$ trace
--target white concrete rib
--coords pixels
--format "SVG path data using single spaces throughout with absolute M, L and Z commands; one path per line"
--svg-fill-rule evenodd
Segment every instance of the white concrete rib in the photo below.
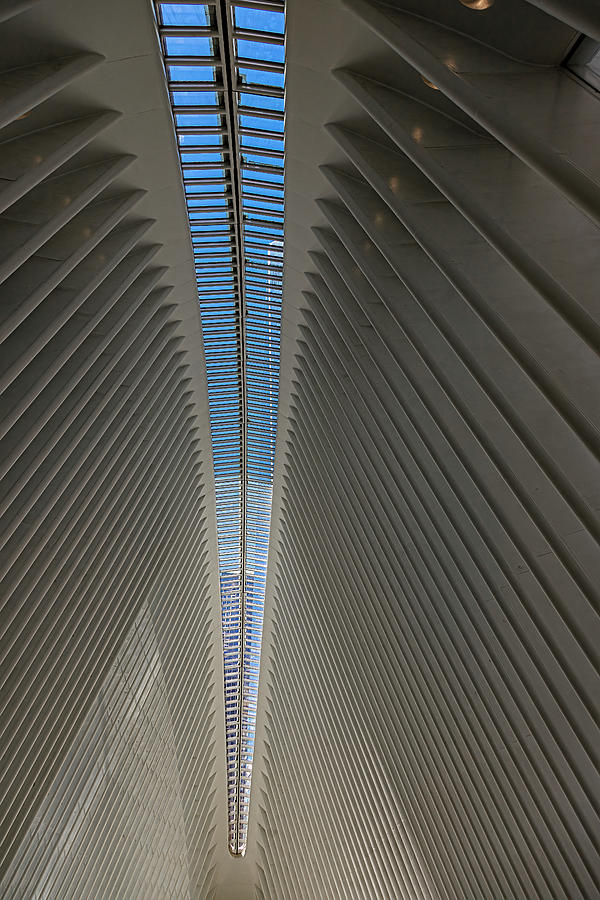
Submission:
M 266 900 L 421 898 L 554 898 L 600 898 L 598 735 L 600 684 L 599 421 L 598 302 L 600 232 L 591 207 L 596 201 L 571 180 L 569 158 L 597 190 L 597 155 L 572 136 L 595 132 L 600 99 L 558 67 L 507 59 L 517 2 L 503 25 L 501 3 L 494 5 L 497 43 L 482 14 L 465 10 L 463 35 L 456 34 L 458 12 L 441 3 L 437 22 L 362 0 L 335 3 L 288 4 L 285 346 L 281 376 L 290 393 L 281 410 L 266 624 L 264 688 L 258 730 L 255 825 L 252 848 L 258 871 L 257 896 Z M 434 91 L 422 85 L 448 65 Z

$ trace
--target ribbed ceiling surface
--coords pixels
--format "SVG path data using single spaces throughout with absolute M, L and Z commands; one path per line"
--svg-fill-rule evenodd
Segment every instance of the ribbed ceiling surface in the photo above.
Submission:
M 405 2 L 382 8 L 364 0 L 341 3 L 290 3 L 288 10 L 286 233 L 282 378 L 289 389 L 282 402 L 274 506 L 274 546 L 267 592 L 265 701 L 260 722 L 255 789 L 261 803 L 255 845 L 260 898 L 290 898 L 581 898 L 600 897 L 598 747 L 598 585 L 599 383 L 597 286 L 600 279 L 599 96 L 559 66 L 577 34 L 524 2 L 501 0 L 479 12 L 457 2 Z
M 145 3 L 79 6 L 48 1 L 2 24 L 0 91 L 0 204 L 1 470 L 1 651 L 0 894 L 4 897 L 205 898 L 213 892 L 219 849 L 226 832 L 221 664 L 212 471 L 205 376 L 192 252 L 161 62 L 150 10 Z M 130 36 L 114 34 L 117 16 Z
M 599 468 L 600 96 L 562 65 L 580 31 L 598 37 L 600 16 L 593 0 L 495 0 L 493 5 L 434 0 L 379 6 L 367 0 L 290 0 L 287 13 L 286 204 L 281 383 L 263 658 L 247 854 L 240 860 L 227 854 L 227 790 L 215 493 L 197 271 L 201 229 L 192 242 L 170 105 L 150 4 L 15 0 L 2 6 L 0 53 L 0 309 L 2 428 L 0 436 L 1 606 L 0 894 L 13 898 L 199 898 L 283 900 L 600 898 L 598 747 L 600 532 Z

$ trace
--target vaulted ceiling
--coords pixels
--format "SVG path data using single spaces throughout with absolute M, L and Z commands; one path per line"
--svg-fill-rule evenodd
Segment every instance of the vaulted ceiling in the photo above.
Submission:
M 0 20 L 0 211 L 1 469 L 0 643 L 2 656 L 0 891 L 6 897 L 251 898 L 278 900 L 385 898 L 591 898 L 599 895 L 598 676 L 598 512 L 600 100 L 594 88 L 564 65 L 581 35 L 600 37 L 600 14 L 592 0 L 409 0 L 382 5 L 366 0 L 288 0 L 286 5 L 285 224 L 279 405 L 257 730 L 251 737 L 252 794 L 246 854 L 234 859 L 228 794 L 217 516 L 209 394 L 198 293 L 204 270 L 184 179 L 198 187 L 200 169 L 186 173 L 174 124 L 155 7 L 146 1 L 12 0 Z M 279 170 L 265 155 L 244 176 L 240 134 L 244 104 L 231 57 L 227 84 L 215 73 L 228 240 L 235 249 L 235 312 L 243 326 L 244 230 L 255 213 L 243 209 L 241 181 Z M 220 54 L 223 22 L 235 5 L 219 0 L 207 20 Z

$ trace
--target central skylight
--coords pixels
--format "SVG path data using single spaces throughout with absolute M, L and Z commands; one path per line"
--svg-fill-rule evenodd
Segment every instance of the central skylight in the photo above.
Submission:
M 229 850 L 234 856 L 244 856 L 247 842 L 271 508 L 279 378 L 283 243 L 284 81 L 284 6 L 282 0 L 243 0 L 237 3 L 220 0 L 211 4 L 157 2 L 155 6 L 179 149 L 193 246 L 206 361 L 215 478 L 223 641 Z

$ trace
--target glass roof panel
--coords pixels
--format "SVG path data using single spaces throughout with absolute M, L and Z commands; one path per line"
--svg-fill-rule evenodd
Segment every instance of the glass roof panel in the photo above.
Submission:
M 239 38 L 236 40 L 237 48 L 237 54 L 240 59 L 256 60 L 280 63 L 284 63 L 284 47 L 281 45 L 261 42 L 257 40 L 250 40 Z
M 200 146 L 208 146 L 213 147 L 222 143 L 222 136 L 219 134 L 202 133 L 198 134 L 185 134 L 179 133 L 179 141 L 180 145 L 199 147 Z
M 214 66 L 187 64 L 167 64 L 167 71 L 170 82 L 195 82 L 204 85 L 216 81 Z
M 256 9 L 241 7 L 235 7 L 234 12 L 235 26 L 240 29 L 257 30 L 283 35 L 284 29 L 284 13 L 280 12 L 263 10 L 259 20 Z
M 210 25 L 210 19 L 208 6 L 204 4 L 192 4 L 160 3 L 160 18 L 163 25 L 167 26 L 172 25 L 205 27 Z
M 281 140 L 278 138 L 270 138 L 254 135 L 241 134 L 240 141 L 242 147 L 247 148 L 271 150 L 276 150 L 280 151 L 282 148 Z
M 241 92 L 240 97 L 240 105 L 247 107 L 253 107 L 261 109 L 283 112 L 284 106 L 283 97 L 270 96 L 245 92 Z
M 246 68 L 242 65 L 238 69 L 241 84 L 254 85 L 259 85 L 269 87 L 274 87 L 283 89 L 284 85 L 284 77 L 283 72 Z
M 253 185 L 251 189 L 253 195 L 267 198 L 276 200 L 281 199 L 281 192 L 274 189 L 269 189 Z
M 219 127 L 221 124 L 221 120 L 219 115 L 211 114 L 200 114 L 176 113 L 176 125 L 195 127 Z
M 275 131 L 283 133 L 283 120 L 279 119 L 273 119 L 265 117 L 257 117 L 242 113 L 240 114 L 241 125 L 245 128 L 248 128 L 269 131 Z
M 223 158 L 221 153 L 205 152 L 185 152 L 182 149 L 181 156 L 182 163 L 223 163 Z
M 185 190 L 186 196 L 197 194 L 200 194 L 206 196 L 210 194 L 215 195 L 224 194 L 227 187 L 223 184 L 185 184 Z M 214 197 L 210 197 L 209 199 L 214 199 Z
M 251 164 L 277 166 L 283 170 L 283 159 L 279 157 L 271 156 L 265 153 L 260 155 L 250 152 L 246 148 L 243 154 L 243 160 L 244 164 L 250 163 Z M 276 176 L 283 178 L 282 174 L 281 176 Z
M 167 57 L 176 56 L 192 56 L 213 57 L 213 43 L 212 39 L 205 37 L 197 37 L 187 36 L 181 37 L 168 35 L 164 38 L 166 49 Z
M 219 95 L 213 91 L 173 90 L 171 93 L 173 106 L 216 106 L 219 101 Z
M 243 171 L 245 178 L 250 180 L 268 182 L 275 184 L 283 185 L 283 172 L 264 171 L 257 168 L 249 168 L 245 167 Z M 258 166 L 264 162 L 264 158 L 260 157 L 252 157 L 248 154 L 244 154 L 243 161 L 244 165 L 248 162 L 255 162 Z M 273 165 L 271 162 L 269 165 Z

